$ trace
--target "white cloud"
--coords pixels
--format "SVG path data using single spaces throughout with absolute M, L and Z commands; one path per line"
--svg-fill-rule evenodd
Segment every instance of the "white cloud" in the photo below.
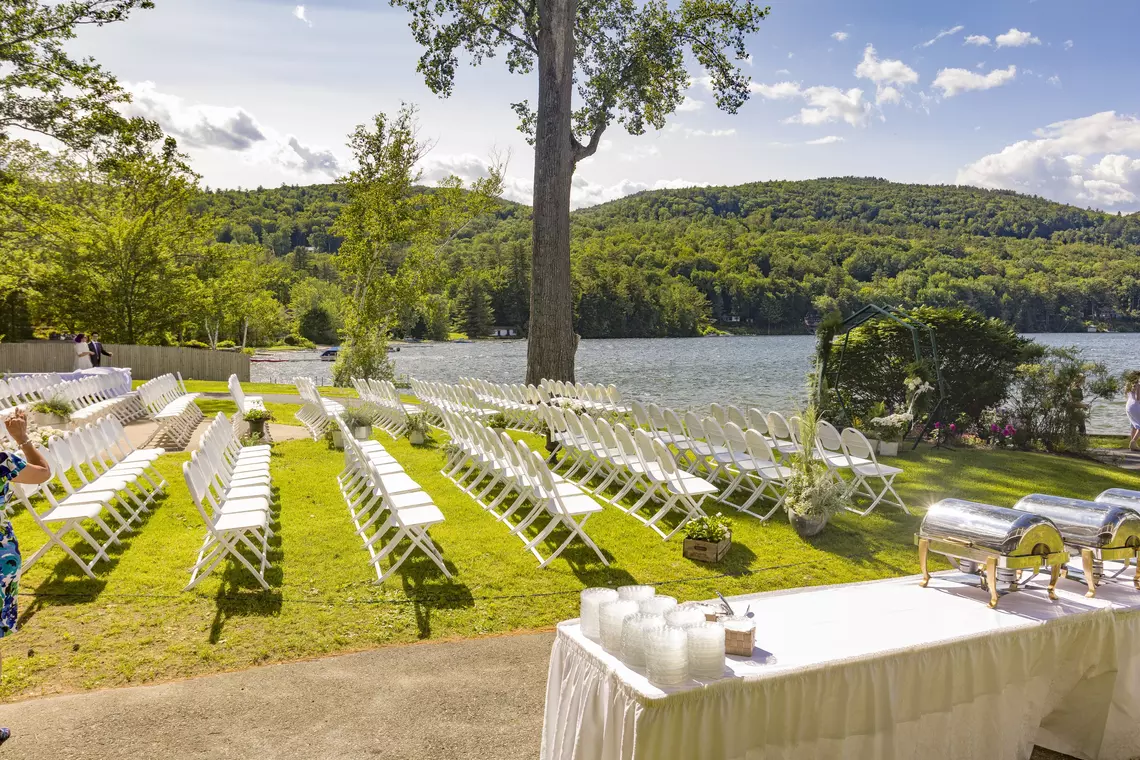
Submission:
M 787 58 L 790 59 L 794 58 L 794 53 L 790 52 L 787 54 Z
M 122 110 L 129 116 L 141 116 L 157 122 L 166 133 L 176 138 L 183 147 L 236 152 L 251 163 L 272 165 L 298 175 L 322 175 L 335 178 L 342 172 L 339 160 L 332 151 L 302 144 L 294 135 L 280 133 L 262 125 L 245 108 L 189 103 L 179 96 L 159 92 L 153 82 L 145 81 L 136 84 L 125 83 L 125 87 L 132 93 L 132 102 L 124 105 Z
M 916 71 L 912 69 L 900 60 L 878 59 L 874 46 L 866 45 L 863 58 L 854 71 L 857 77 L 871 80 L 876 86 L 876 103 L 880 104 L 901 102 L 902 93 L 895 85 L 904 86 L 918 83 L 919 77 Z
M 1063 46 L 1065 50 L 1069 50 L 1073 48 L 1074 44 L 1073 40 L 1069 39 L 1064 41 Z
M 709 137 L 713 138 L 722 137 L 727 137 L 735 135 L 737 131 L 733 128 L 727 129 L 718 129 L 710 130 L 682 128 L 682 133 L 687 137 Z
M 1053 86 L 1057 87 L 1061 87 L 1062 83 L 1060 77 L 1055 74 L 1047 79 L 1047 83 Z
M 995 40 L 997 48 L 1006 47 L 1021 47 L 1032 44 L 1037 45 L 1041 44 L 1041 40 L 1028 32 L 1022 31 L 1012 27 L 1008 32 L 997 36 Z
M 750 91 L 757 94 L 767 99 L 786 99 L 801 96 L 801 88 L 798 83 L 787 81 L 774 84 L 762 84 L 754 82 L 750 83 L 749 87 Z
M 293 16 L 297 19 L 312 27 L 312 23 L 310 19 L 307 18 L 306 11 L 306 7 L 303 5 L 297 5 L 293 12 Z
M 653 144 L 639 143 L 632 146 L 632 148 L 623 150 L 618 157 L 621 161 L 630 162 L 659 155 L 660 151 L 657 145 Z
M 806 141 L 805 145 L 825 145 L 838 143 L 846 141 L 844 137 L 831 135 L 813 140 Z
M 801 123 L 807 125 L 817 125 L 835 121 L 843 121 L 854 126 L 866 124 L 871 108 L 871 104 L 863 100 L 863 91 L 857 87 L 846 91 L 836 87 L 822 86 L 803 88 L 797 83 L 786 81 L 770 85 L 754 83 L 750 85 L 750 90 L 767 99 L 784 99 L 803 98 L 809 107 L 802 108 L 798 115 L 785 119 L 785 123 Z
M 882 88 L 877 91 L 876 99 L 876 103 L 880 105 L 889 103 L 894 104 L 900 103 L 902 99 L 902 94 L 899 90 L 892 86 L 888 86 Z
M 691 112 L 701 110 L 705 104 L 703 101 L 697 100 L 686 95 L 681 104 L 675 109 L 679 112 Z
M 841 31 L 837 31 L 833 33 L 832 32 L 831 37 L 837 41 L 842 42 L 846 40 L 849 36 L 848 32 Z
M 853 126 L 860 126 L 866 123 L 872 106 L 863 100 L 863 91 L 857 87 L 844 91 L 839 88 L 827 86 L 817 86 L 803 90 L 802 95 L 810 107 L 801 109 L 799 115 L 788 120 L 790 122 L 797 122 L 807 125 L 817 125 L 841 120 Z
M 778 75 L 790 75 L 791 72 L 787 69 L 780 69 L 775 72 Z
M 996 69 L 984 75 L 959 68 L 944 69 L 939 71 L 933 83 L 934 86 L 941 89 L 945 97 L 951 97 L 964 92 L 978 90 L 985 90 L 1000 86 L 1016 78 L 1017 68 L 1012 64 L 1006 69 Z
M 942 30 L 931 39 L 923 43 L 920 43 L 917 47 L 930 47 L 944 37 L 956 34 L 962 31 L 965 27 L 961 25 L 958 25 L 950 28 Z
M 985 46 L 990 45 L 992 41 L 987 35 L 970 35 L 965 38 L 963 45 Z
M 1086 117 L 1058 122 L 1036 131 L 1034 139 L 1020 141 L 1008 146 L 998 153 L 985 156 L 959 171 L 957 179 L 960 183 L 1032 193 L 1075 204 L 1132 210 L 1140 207 L 1140 138 L 1140 119 L 1107 111 Z

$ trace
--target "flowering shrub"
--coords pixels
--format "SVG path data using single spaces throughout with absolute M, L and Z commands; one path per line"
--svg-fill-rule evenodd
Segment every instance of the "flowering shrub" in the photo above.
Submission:
M 903 412 L 881 417 L 872 418 L 869 423 L 870 428 L 880 440 L 887 442 L 895 442 L 900 441 L 910 427 L 913 421 L 913 415 L 909 412 Z

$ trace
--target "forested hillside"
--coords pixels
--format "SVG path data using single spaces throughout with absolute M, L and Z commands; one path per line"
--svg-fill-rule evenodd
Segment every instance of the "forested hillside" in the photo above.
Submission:
M 1125 327 L 1140 313 L 1140 216 L 1108 215 L 1014 193 L 965 187 L 904 185 L 876 179 L 840 178 L 647 192 L 573 213 L 572 240 L 577 329 L 584 337 L 698 335 L 710 326 L 768 331 L 805 330 L 805 320 L 837 306 L 847 311 L 871 301 L 913 305 L 967 304 L 1027 331 L 1078 330 L 1093 322 Z M 472 225 L 443 251 L 452 274 L 447 292 L 419 313 L 404 315 L 402 329 L 419 334 L 439 331 L 445 323 L 476 333 L 495 324 L 524 327 L 527 319 L 530 230 L 528 208 L 505 203 L 497 217 Z M 340 243 L 328 231 L 342 201 L 335 185 L 205 193 L 202 207 L 220 218 L 219 242 L 256 242 L 322 279 L 336 277 L 324 264 Z

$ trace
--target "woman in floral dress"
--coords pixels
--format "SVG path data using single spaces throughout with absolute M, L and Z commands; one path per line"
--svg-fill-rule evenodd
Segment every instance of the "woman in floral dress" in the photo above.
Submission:
M 10 438 L 14 441 L 20 452 L 16 453 L 0 450 L 0 504 L 6 505 L 11 497 L 10 482 L 29 484 L 45 483 L 51 476 L 50 467 L 40 452 L 33 446 L 28 437 L 26 416 L 22 410 L 15 410 L 3 422 Z M 19 572 L 22 560 L 16 537 L 5 513 L 0 509 L 0 639 L 15 631 L 18 617 L 17 601 Z M 0 743 L 10 737 L 10 731 L 6 728 L 0 728 Z

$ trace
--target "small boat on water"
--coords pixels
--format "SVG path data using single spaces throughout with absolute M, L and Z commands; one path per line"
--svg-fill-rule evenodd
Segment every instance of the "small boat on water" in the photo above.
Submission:
M 276 363 L 289 361 L 287 359 L 279 358 L 263 357 L 259 357 L 255 356 L 250 358 L 250 363 Z
M 335 361 L 339 351 L 339 346 L 327 349 L 320 354 L 319 360 L 329 362 Z

